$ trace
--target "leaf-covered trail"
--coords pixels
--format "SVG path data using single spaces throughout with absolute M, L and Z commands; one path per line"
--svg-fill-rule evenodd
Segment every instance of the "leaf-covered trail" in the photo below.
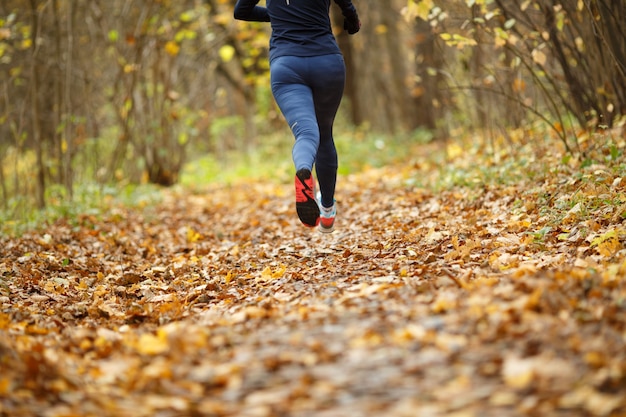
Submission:
M 540 198 L 580 187 L 558 178 L 537 190 L 527 184 L 446 191 L 437 194 L 409 185 L 419 167 L 411 165 L 375 170 L 340 179 L 338 229 L 329 236 L 302 227 L 295 216 L 290 185 L 251 184 L 217 188 L 195 195 L 169 194 L 158 207 L 113 210 L 103 219 L 85 215 L 75 224 L 56 223 L 43 232 L 3 241 L 0 253 L 0 416 L 420 416 L 617 416 L 626 414 L 626 269 L 619 212 L 587 213 L 584 217 L 575 210 L 565 212 L 559 229 L 545 216 Z M 607 178 L 606 186 L 610 193 L 623 195 L 623 188 L 615 178 Z

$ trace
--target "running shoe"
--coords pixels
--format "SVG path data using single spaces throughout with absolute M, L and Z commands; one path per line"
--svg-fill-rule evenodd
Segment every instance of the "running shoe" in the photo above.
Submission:
M 328 208 L 323 207 L 321 200 L 321 193 L 318 191 L 316 194 L 316 199 L 318 204 L 320 208 L 320 221 L 319 228 L 320 232 L 325 233 L 329 233 L 333 232 L 334 228 L 334 224 L 336 215 L 336 200 L 333 200 L 333 205 Z
M 334 203 L 332 207 L 328 208 L 321 208 L 320 213 L 320 221 L 319 228 L 320 232 L 325 233 L 330 233 L 334 231 L 334 225 L 336 214 L 336 203 Z
M 320 220 L 320 210 L 314 196 L 314 183 L 311 171 L 307 169 L 301 169 L 296 172 L 295 180 L 296 202 L 296 209 L 299 219 L 305 226 L 314 227 L 318 225 Z

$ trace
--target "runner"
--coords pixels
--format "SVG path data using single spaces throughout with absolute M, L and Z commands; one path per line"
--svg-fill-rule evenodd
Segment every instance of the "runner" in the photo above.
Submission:
M 301 222 L 308 227 L 319 226 L 319 230 L 326 233 L 333 232 L 336 213 L 335 189 L 337 177 L 338 159 L 333 136 L 333 123 L 343 95 L 346 73 L 344 60 L 332 31 L 329 13 L 332 0 L 266 0 L 266 7 L 258 6 L 259 0 L 237 0 L 234 15 L 236 19 L 250 21 L 271 22 L 272 32 L 269 52 L 272 93 L 295 138 L 292 155 L 296 172 L 295 179 L 296 211 Z M 333 0 L 341 9 L 344 19 L 344 28 L 350 35 L 360 31 L 361 24 L 356 10 L 351 0 Z M 320 191 L 316 197 L 314 190 L 313 165 L 316 172 Z

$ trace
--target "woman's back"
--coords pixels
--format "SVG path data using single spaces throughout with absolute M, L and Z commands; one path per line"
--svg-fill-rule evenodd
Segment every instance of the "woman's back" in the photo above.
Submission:
M 272 28 L 272 36 L 270 42 L 270 59 L 280 56 L 290 55 L 295 56 L 315 56 L 329 54 L 340 53 L 332 32 L 329 14 L 330 0 L 267 0 L 267 7 Z

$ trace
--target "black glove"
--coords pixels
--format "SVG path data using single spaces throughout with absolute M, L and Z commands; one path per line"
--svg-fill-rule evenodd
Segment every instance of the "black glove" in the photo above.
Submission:
M 359 20 L 358 16 L 353 17 L 355 18 L 349 18 L 351 19 L 345 18 L 344 21 L 344 29 L 351 35 L 356 33 L 360 30 L 361 24 L 360 20 Z

